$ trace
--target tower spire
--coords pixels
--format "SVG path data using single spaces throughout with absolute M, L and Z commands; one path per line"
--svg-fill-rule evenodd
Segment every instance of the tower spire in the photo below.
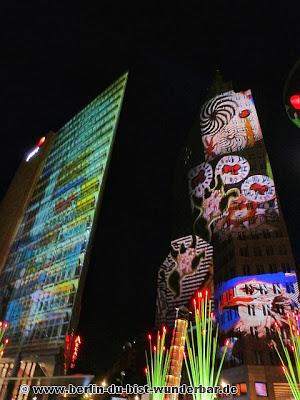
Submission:
M 209 99 L 215 96 L 230 90 L 232 90 L 232 83 L 231 81 L 225 82 L 223 78 L 219 69 L 216 69 L 215 74 L 215 76 L 209 89 L 208 90 L 207 99 Z

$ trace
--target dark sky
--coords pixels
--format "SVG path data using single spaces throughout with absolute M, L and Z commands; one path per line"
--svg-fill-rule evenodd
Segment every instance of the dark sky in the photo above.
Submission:
M 0 108 L 2 149 L 0 187 L 0 197 L 4 194 L 13 175 L 24 154 L 34 145 L 38 138 L 50 129 L 57 130 L 123 72 L 129 69 L 129 79 L 104 197 L 95 246 L 83 304 L 80 331 L 85 339 L 80 367 L 86 372 L 103 371 L 111 364 L 124 341 L 149 328 L 154 322 L 156 272 L 160 263 L 168 253 L 171 230 L 174 169 L 177 156 L 197 115 L 217 66 L 226 79 L 232 79 L 239 87 L 252 89 L 271 162 L 279 195 L 298 262 L 300 251 L 296 247 L 300 239 L 298 230 L 300 209 L 299 175 L 300 131 L 290 123 L 285 114 L 282 102 L 282 89 L 289 70 L 300 56 L 300 30 L 299 17 L 300 7 L 297 1 L 281 2 L 202 1 L 192 2 L 140 2 L 134 5 L 127 1 L 70 2 L 66 1 L 10 1 L 2 1 L 0 28 L 2 41 L 0 59 L 1 104 Z

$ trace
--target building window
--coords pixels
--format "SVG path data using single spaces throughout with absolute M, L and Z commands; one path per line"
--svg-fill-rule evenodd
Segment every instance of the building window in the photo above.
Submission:
M 269 353 L 270 358 L 270 362 L 272 365 L 276 365 L 278 362 L 278 357 L 276 353 L 272 348 Z
M 236 351 L 235 353 L 235 357 L 232 359 L 231 364 L 233 366 L 242 365 L 243 363 L 243 356 L 242 352 Z
M 255 326 L 256 327 L 250 326 L 250 331 L 251 335 L 256 337 L 257 339 L 258 337 L 258 328 Z
M 263 233 L 264 238 L 268 238 L 266 239 L 271 238 L 271 232 L 266 230 L 264 230 Z
M 234 295 L 234 289 L 230 288 L 232 289 L 230 289 L 227 291 L 226 292 L 226 298 L 227 302 L 228 302 L 232 301 L 230 300 L 233 299 Z
M 281 305 L 277 304 L 276 309 L 277 313 L 281 315 L 284 315 L 285 312 L 284 307 L 285 306 Z
M 284 246 L 280 246 L 279 249 L 279 254 L 282 255 L 287 255 L 287 248 Z
M 247 256 L 245 257 L 249 256 L 249 251 L 248 247 L 241 247 L 239 250 L 241 256 Z
M 283 272 L 286 273 L 290 273 L 291 271 L 290 265 L 287 263 L 282 263 L 281 266 Z
M 261 248 L 259 247 L 254 247 L 253 250 L 254 256 L 261 256 L 262 254 Z
M 246 238 L 245 233 L 243 232 L 238 232 L 238 239 L 241 240 L 245 240 Z
M 267 304 L 263 304 L 262 307 L 263 312 L 264 316 L 268 316 L 266 315 L 270 316 L 271 314 L 271 306 Z M 265 328 L 268 329 L 270 328 Z
M 251 316 L 255 316 L 255 306 L 253 305 L 248 305 L 248 314 Z
M 252 295 L 254 291 L 253 287 L 251 286 L 253 285 L 249 285 L 245 284 L 245 293 L 248 295 Z
M 280 284 L 273 284 L 273 290 L 274 294 L 281 294 L 281 291 Z
M 244 275 L 249 275 L 250 273 L 250 268 L 249 264 L 245 264 L 244 263 L 243 268 Z
M 267 246 L 266 248 L 266 252 L 267 256 L 275 255 L 274 254 L 274 250 L 272 246 Z
M 258 274 L 262 274 L 266 271 L 264 271 L 264 267 L 263 264 L 257 264 L 256 266 L 257 272 Z
M 256 365 L 261 365 L 262 363 L 262 353 L 258 351 L 254 351 L 254 360 Z
M 269 268 L 271 273 L 276 273 L 278 270 L 277 265 L 273 263 L 274 264 L 269 264 Z
M 276 238 L 284 236 L 283 235 L 283 233 L 279 230 L 277 230 L 273 232 L 273 237 L 277 237 Z
M 287 293 L 295 293 L 295 291 L 294 284 L 292 283 L 286 283 L 286 289 Z
M 237 383 L 233 385 L 237 387 L 237 396 L 241 396 L 245 394 L 247 394 L 247 387 L 246 383 Z
M 266 397 L 268 396 L 267 387 L 266 383 L 260 382 L 255 382 L 255 388 L 256 396 L 261 397 Z
M 257 240 L 255 239 L 259 239 L 259 235 L 258 232 L 254 231 L 252 231 L 251 234 L 251 238 Z
M 259 287 L 260 294 L 268 294 L 268 289 L 266 285 L 267 284 L 260 284 Z

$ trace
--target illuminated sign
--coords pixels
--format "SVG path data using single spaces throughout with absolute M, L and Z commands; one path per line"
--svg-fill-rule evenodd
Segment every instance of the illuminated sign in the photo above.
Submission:
M 64 368 L 66 373 L 68 372 L 69 368 L 73 369 L 75 366 L 76 361 L 78 357 L 79 349 L 80 346 L 82 341 L 80 336 L 78 334 L 77 336 L 74 333 L 66 335 L 65 342 L 65 350 L 64 354 L 65 358 Z
M 267 397 L 268 395 L 267 391 L 267 387 L 266 383 L 260 382 L 255 382 L 255 391 L 257 396 L 262 397 Z
M 196 291 L 201 288 L 211 286 L 213 278 L 213 251 L 212 246 L 199 237 L 190 235 L 171 242 L 171 251 L 161 266 L 158 273 L 157 306 L 157 325 L 164 324 L 173 325 L 175 318 L 175 309 L 181 306 L 188 306 Z
M 45 137 L 41 137 L 37 144 L 32 151 L 28 154 L 26 158 L 26 162 L 27 162 L 32 158 L 39 152 L 40 148 L 44 143 L 46 139 Z
M 247 394 L 247 384 L 245 383 L 235 383 L 234 385 L 236 386 L 238 391 L 237 396 L 241 396 L 242 395 Z

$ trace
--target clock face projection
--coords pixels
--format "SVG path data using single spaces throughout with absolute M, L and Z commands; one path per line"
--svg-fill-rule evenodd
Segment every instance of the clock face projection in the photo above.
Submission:
M 247 177 L 250 171 L 250 166 L 248 162 L 245 158 L 238 156 L 225 156 L 220 159 L 216 166 L 215 171 L 215 175 L 221 175 L 224 184 L 234 184 L 241 181 Z
M 276 194 L 275 193 L 275 188 L 273 180 L 267 176 L 261 175 L 253 175 L 246 179 L 243 183 L 241 187 L 242 192 L 248 200 L 254 201 L 259 203 L 269 201 L 275 198 Z
M 262 139 L 262 134 L 256 111 L 250 90 L 243 92 L 239 92 L 229 91 L 220 95 L 216 96 L 205 103 L 201 109 L 200 116 L 200 124 L 202 139 L 205 151 L 206 159 L 210 160 L 214 159 L 217 155 L 227 154 L 242 150 L 248 147 L 252 147 L 256 142 Z
M 213 176 L 213 171 L 212 167 L 209 163 L 205 162 L 204 162 L 195 167 L 190 170 L 188 174 L 189 186 L 191 196 L 201 197 L 203 195 L 205 188 L 208 188 L 212 180 Z

